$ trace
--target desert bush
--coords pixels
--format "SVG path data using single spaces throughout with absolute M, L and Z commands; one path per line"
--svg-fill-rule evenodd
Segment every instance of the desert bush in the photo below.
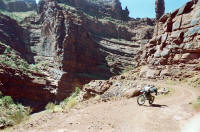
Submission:
M 4 50 L 4 54 L 9 54 L 11 52 L 11 48 L 10 47 L 6 47 L 5 52 Z
M 2 97 L 1 99 L 3 103 L 4 106 L 7 107 L 8 107 L 12 104 L 14 104 L 14 103 L 13 99 L 9 96 L 4 96 L 6 97 Z
M 31 114 L 31 109 L 28 107 L 24 107 L 23 105 L 19 104 L 15 104 L 13 100 L 10 96 L 4 96 L 3 98 L 3 95 L 0 99 L 0 129 L 3 128 L 4 128 L 18 124 L 29 117 L 30 112 Z
M 64 110 L 68 110 L 72 108 L 79 103 L 80 99 L 79 100 L 80 90 L 81 92 L 80 88 L 76 87 L 74 91 L 71 95 L 71 96 L 65 99 L 61 104 Z
M 54 110 L 56 106 L 54 103 L 51 102 L 47 104 L 45 108 L 46 110 L 50 111 L 54 111 Z
M 24 71 L 24 73 L 30 73 L 30 71 L 37 72 L 39 72 L 39 67 L 38 69 L 39 65 L 37 64 L 30 64 L 25 60 L 16 54 L 15 49 L 14 51 L 11 47 L 4 44 L 0 42 L 2 45 L 6 46 L 6 48 L 3 54 L 1 55 L 0 56 L 0 63 L 1 63 L 8 66 L 9 67 L 16 69 L 18 69 Z
M 23 121 L 26 116 L 26 114 L 22 111 L 18 110 L 14 112 L 9 116 L 9 119 L 13 121 L 14 122 L 13 126 L 14 125 L 18 124 Z
M 200 95 L 195 102 L 193 104 L 194 109 L 200 110 Z
M 39 72 L 39 69 L 37 65 L 32 64 L 30 65 L 29 66 L 30 70 L 34 71 Z

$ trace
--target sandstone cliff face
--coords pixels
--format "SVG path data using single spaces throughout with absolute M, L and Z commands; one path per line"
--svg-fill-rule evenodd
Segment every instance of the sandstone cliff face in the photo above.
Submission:
M 0 90 L 4 95 L 8 95 L 11 96 L 17 101 L 21 103 L 23 103 L 23 105 L 31 106 L 33 109 L 33 111 L 37 111 L 43 109 L 46 104 L 50 101 L 51 102 L 55 101 L 56 97 L 54 91 L 53 93 L 53 89 L 56 87 L 52 85 L 50 85 L 49 81 L 45 75 L 41 74 L 36 74 L 31 77 L 30 76 L 23 73 L 23 71 L 18 70 L 8 67 L 4 65 L 0 65 Z M 52 89 L 52 93 L 51 91 Z
M 141 44 L 145 44 L 152 36 L 154 21 L 150 19 L 143 19 L 131 20 L 127 22 L 114 19 L 108 20 L 96 17 L 85 12 L 74 6 L 70 6 L 66 4 L 59 4 L 54 0 L 41 0 L 38 6 L 38 15 L 26 18 L 21 24 L 21 26 L 15 21 L 6 16 L 0 17 L 0 40 L 15 49 L 21 57 L 25 59 L 31 64 L 39 64 L 43 65 L 40 69 L 39 74 L 33 73 L 31 77 L 25 74 L 15 75 L 15 71 L 11 68 L 6 69 L 6 67 L 2 66 L 3 71 L 0 80 L 5 83 L 1 89 L 6 89 L 5 94 L 13 96 L 16 99 L 27 102 L 34 102 L 40 101 L 43 105 L 48 101 L 60 101 L 66 98 L 73 91 L 75 87 L 80 87 L 92 80 L 107 79 L 112 76 L 120 74 L 124 71 L 129 70 L 134 67 L 133 58 L 135 55 Z M 14 85 L 9 85 L 7 80 L 10 78 Z M 22 87 L 23 81 L 27 82 Z M 33 96 L 26 96 L 32 93 Z M 22 90 L 24 90 L 26 95 L 24 95 Z M 8 77 L 4 77 L 5 74 Z
M 56 90 L 57 86 L 55 86 L 51 80 L 51 77 L 42 72 L 42 73 L 31 72 L 25 73 L 25 71 L 21 69 L 17 69 L 15 63 L 22 63 L 19 61 L 23 59 L 28 62 L 34 64 L 35 62 L 34 57 L 33 59 L 34 54 L 31 50 L 29 45 L 28 45 L 30 40 L 29 35 L 30 34 L 28 30 L 22 27 L 14 20 L 7 16 L 0 14 L 0 86 L 0 90 L 3 94 L 12 96 L 14 99 L 26 105 L 28 105 L 34 108 L 34 110 L 38 110 L 48 103 L 48 101 L 53 101 L 56 99 L 55 92 L 51 92 L 55 90 Z M 11 54 L 7 55 L 5 54 L 6 50 L 9 50 L 13 49 L 15 54 Z M 8 62 L 11 61 L 7 58 L 11 58 L 13 57 L 14 62 Z M 4 60 L 3 60 L 3 56 L 8 57 Z M 3 64 L 3 61 L 6 62 L 7 65 Z M 7 46 L 11 47 L 9 48 L 11 49 L 7 49 Z M 3 45 L 2 43 L 6 44 L 7 45 Z
M 29 67 L 23 58 L 20 57 L 21 53 L 17 51 L 0 42 L 0 90 L 4 95 L 8 95 L 13 97 L 16 101 L 20 101 L 19 102 L 32 107 L 34 111 L 40 110 L 44 108 L 42 107 L 47 104 L 50 101 L 54 101 L 56 96 L 55 95 L 54 91 L 56 87 L 54 84 L 52 84 L 48 77 L 44 74 L 38 73 L 40 72 L 33 71 L 33 69 L 29 69 Z
M 197 72 L 199 68 L 200 50 L 199 32 L 200 30 L 199 26 L 199 22 L 200 14 L 199 16 L 200 8 L 200 1 L 192 1 L 188 2 L 180 8 L 176 10 L 170 14 L 167 14 L 160 18 L 159 22 L 155 25 L 154 36 L 150 41 L 144 48 L 140 53 L 141 57 L 137 57 L 138 61 L 141 65 L 147 64 L 150 66 L 142 68 L 141 73 L 141 77 L 147 77 L 152 78 L 166 76 L 171 76 L 173 75 L 177 77 L 180 76 L 184 76 L 184 71 L 185 73 L 192 72 Z
M 27 59 L 27 61 L 32 62 L 34 61 L 32 56 L 31 54 L 27 55 L 27 53 L 29 49 L 26 45 L 27 40 L 28 42 L 29 36 L 28 38 L 29 33 L 25 30 L 14 20 L 9 17 L 2 14 L 0 14 L 0 41 L 6 44 L 8 44 L 11 48 L 15 49 L 19 53 L 21 57 Z
M 121 4 L 119 0 L 87 0 L 59 0 L 59 2 L 66 3 L 70 4 L 76 7 L 80 8 L 85 11 L 89 12 L 97 16 L 97 17 L 108 16 L 112 17 L 113 18 L 119 19 L 128 20 L 129 16 L 127 15 L 129 15 L 126 10 L 123 10 Z
M 154 21 L 151 19 L 146 18 L 142 19 L 134 19 L 127 22 L 110 18 L 111 19 L 101 18 L 96 18 L 95 16 L 87 14 L 87 13 L 71 6 L 67 5 L 59 4 L 59 6 L 61 6 L 63 11 L 67 11 L 69 17 L 73 18 L 73 20 L 81 21 L 82 24 L 85 29 L 90 33 L 93 40 L 95 40 L 98 45 L 97 48 L 104 53 L 100 56 L 106 56 L 106 59 L 105 59 L 108 64 L 109 68 L 114 75 L 119 74 L 125 70 L 129 70 L 134 67 L 133 62 L 132 60 L 140 46 L 148 42 L 148 40 L 152 37 L 153 31 Z M 101 67 L 105 67 L 106 69 L 105 65 L 101 65 Z
M 88 33 L 81 20 L 71 16 L 68 11 L 63 10 L 55 1 L 40 1 L 39 6 L 38 12 L 40 12 L 38 19 L 36 18 L 32 22 L 37 24 L 31 27 L 27 27 L 31 33 L 30 46 L 32 50 L 31 50 L 35 55 L 34 57 L 37 64 L 46 59 L 48 67 L 47 74 L 53 77 L 53 82 L 58 86 L 57 95 L 57 100 L 62 100 L 68 96 L 73 90 L 76 86 L 80 86 L 93 78 L 92 76 L 100 76 L 106 78 L 111 75 L 109 69 L 110 68 L 101 68 L 100 65 L 105 65 L 105 67 L 108 67 L 105 60 L 105 56 L 100 54 L 101 53 L 97 47 L 97 43 L 93 40 L 91 35 Z
M 36 1 L 34 0 L 5 0 L 7 1 L 0 0 L 0 9 L 6 10 L 12 12 L 18 12 L 31 11 L 36 9 L 37 8 Z

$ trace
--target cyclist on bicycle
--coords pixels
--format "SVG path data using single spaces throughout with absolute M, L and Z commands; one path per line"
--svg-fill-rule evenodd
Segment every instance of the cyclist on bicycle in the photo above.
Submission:
M 144 87 L 143 92 L 145 92 L 146 95 L 150 95 L 151 93 L 155 93 L 157 95 L 158 92 L 156 91 L 158 91 L 156 87 L 153 85 L 148 85 Z

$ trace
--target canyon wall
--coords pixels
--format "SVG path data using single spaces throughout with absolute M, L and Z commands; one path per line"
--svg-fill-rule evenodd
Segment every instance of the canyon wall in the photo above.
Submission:
M 153 78 L 165 76 L 173 76 L 179 78 L 183 78 L 186 76 L 195 75 L 195 72 L 199 71 L 200 48 L 199 33 L 200 27 L 199 29 L 200 20 L 199 22 L 200 14 L 200 1 L 190 1 L 188 2 L 180 8 L 169 14 L 166 14 L 162 16 L 157 24 L 156 24 L 153 37 L 148 44 L 146 44 L 144 48 L 138 53 L 138 57 L 135 58 L 139 63 L 139 65 L 148 65 L 148 67 L 145 66 L 141 71 L 140 76 L 143 77 Z M 190 75 L 185 75 L 184 73 L 188 74 Z

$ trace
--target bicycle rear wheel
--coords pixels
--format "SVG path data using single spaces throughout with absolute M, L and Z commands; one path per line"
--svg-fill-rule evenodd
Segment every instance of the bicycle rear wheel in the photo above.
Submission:
M 153 96 L 152 95 L 150 101 L 149 99 L 149 104 L 153 104 L 155 97 Z

